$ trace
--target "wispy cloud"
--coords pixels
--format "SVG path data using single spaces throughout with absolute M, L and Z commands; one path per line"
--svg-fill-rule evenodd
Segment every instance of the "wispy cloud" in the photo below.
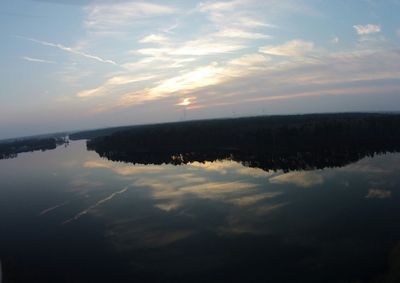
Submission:
M 154 78 L 155 77 L 150 75 L 148 76 L 130 76 L 124 75 L 126 76 L 115 76 L 109 79 L 102 85 L 98 87 L 91 89 L 81 91 L 77 93 L 77 97 L 85 98 L 88 97 L 92 97 L 101 96 L 106 94 L 113 90 L 115 87 L 125 85 L 141 82 L 150 80 Z
M 248 16 L 238 16 L 240 17 L 236 17 L 236 22 L 238 25 L 239 26 L 249 28 L 266 28 L 264 27 L 271 28 L 275 28 L 278 26 L 268 23 L 264 22 L 260 20 L 252 18 Z
M 207 19 L 218 29 L 216 36 L 249 39 L 268 39 L 272 36 L 254 30 L 254 29 L 267 28 L 273 28 L 277 26 L 264 22 L 264 20 L 257 17 L 254 11 L 261 7 L 253 0 L 234 0 L 232 1 L 210 1 L 198 4 L 196 10 L 198 12 L 206 15 Z
M 303 1 L 295 1 L 291 0 L 281 1 L 267 1 L 245 0 L 234 0 L 232 1 L 209 1 L 200 3 L 197 7 L 197 11 L 207 14 L 210 21 L 217 25 L 224 26 L 232 26 L 244 28 L 276 28 L 277 26 L 268 22 L 265 22 L 265 18 L 281 18 L 281 17 L 293 14 L 302 14 L 310 16 L 320 15 L 320 12 L 315 10 L 315 9 Z M 263 10 L 263 15 L 257 12 Z
M 242 49 L 246 47 L 245 45 L 238 43 L 231 42 L 227 41 L 223 42 L 219 42 L 211 39 L 196 39 L 198 40 L 189 41 L 184 44 L 181 48 L 179 48 L 172 52 L 172 54 L 177 55 L 186 55 L 203 56 L 211 54 L 228 53 Z
M 214 36 L 221 37 L 234 38 L 253 39 L 268 39 L 272 36 L 261 33 L 245 31 L 240 29 L 229 28 L 227 29 L 221 30 L 214 34 Z
M 126 93 L 116 98 L 114 103 L 108 103 L 102 110 L 124 107 L 129 107 L 147 102 L 182 96 L 183 95 L 196 97 L 196 104 L 192 107 L 197 109 L 215 107 L 222 107 L 228 105 L 264 103 L 271 101 L 282 101 L 297 100 L 308 97 L 366 95 L 381 93 L 390 93 L 400 90 L 400 86 L 396 81 L 400 76 L 396 63 L 400 55 L 397 51 L 375 50 L 368 50 L 341 52 L 315 56 L 313 60 L 293 60 L 274 62 L 268 56 L 250 53 L 222 63 L 214 63 L 200 67 L 182 70 L 177 76 L 170 76 L 155 83 L 155 86 Z M 395 80 L 380 86 L 379 82 L 386 80 Z M 368 85 L 371 81 L 374 85 Z
M 127 29 L 138 31 L 131 26 L 150 25 L 134 35 L 132 42 L 127 46 L 132 49 L 124 54 L 125 61 L 119 74 L 104 74 L 104 83 L 96 87 L 79 91 L 76 95 L 81 98 L 88 98 L 109 95 L 102 100 L 94 99 L 99 104 L 92 108 L 101 111 L 129 107 L 145 103 L 157 105 L 156 101 L 169 101 L 171 111 L 177 111 L 176 104 L 197 108 L 240 103 L 252 103 L 331 95 L 351 95 L 367 89 L 360 86 L 344 86 L 345 83 L 362 82 L 394 78 L 397 74 L 384 71 L 385 67 L 369 66 L 367 58 L 376 52 L 364 47 L 354 53 L 350 50 L 330 54 L 324 46 L 338 43 L 340 38 L 335 35 L 317 44 L 313 41 L 294 38 L 280 44 L 278 40 L 271 44 L 266 44 L 280 35 L 276 32 L 284 27 L 268 23 L 266 19 L 273 21 L 284 12 L 288 14 L 317 14 L 309 7 L 294 1 L 270 1 L 263 3 L 253 0 L 234 0 L 232 1 L 210 1 L 202 2 L 189 11 L 179 10 L 173 7 L 139 2 L 97 3 L 86 7 L 87 18 L 86 25 L 89 30 L 116 31 Z M 194 29 L 193 33 L 186 34 L 185 21 L 197 17 L 205 22 L 198 29 Z M 267 9 L 269 17 L 258 12 L 261 8 Z M 166 32 L 164 27 L 172 25 L 173 32 Z M 380 87 L 375 87 L 364 93 L 368 94 Z M 189 97 L 196 97 L 196 104 L 190 101 Z M 384 65 L 388 61 L 383 54 L 378 54 L 383 57 Z M 360 51 L 372 51 L 366 55 Z M 361 35 L 356 43 L 360 44 Z M 388 69 L 397 69 L 391 65 Z
M 240 43 L 235 42 L 231 41 L 218 41 L 211 37 L 212 38 L 199 39 L 186 41 L 179 44 L 171 45 L 164 45 L 160 47 L 154 48 L 143 48 L 136 50 L 134 50 L 130 53 L 136 53 L 147 56 L 156 57 L 166 56 L 169 58 L 172 56 L 204 56 L 208 55 L 225 53 L 229 53 L 240 50 L 245 48 L 246 46 Z
M 35 58 L 27 56 L 24 56 L 20 58 L 26 61 L 38 63 L 52 64 L 56 64 L 54 63 L 56 62 L 47 60 L 36 58 Z
M 179 96 L 189 93 L 197 89 L 200 89 L 204 87 L 218 84 L 227 78 L 223 67 L 218 66 L 215 62 L 208 65 L 199 67 L 180 75 L 168 78 L 160 81 L 153 87 L 127 93 L 121 96 L 116 104 L 117 107 L 127 107 L 140 104 L 151 101 L 163 99 L 168 97 Z
M 117 65 L 117 63 L 112 60 L 102 58 L 98 56 L 86 53 L 71 47 L 68 47 L 58 43 L 53 43 L 32 38 L 27 37 L 17 36 L 19 38 L 31 41 L 37 43 L 42 44 L 40 45 L 52 47 L 72 54 L 84 57 L 90 59 L 98 61 L 104 63 L 112 64 L 113 65 Z
M 377 33 L 381 31 L 381 27 L 378 25 L 372 24 L 369 24 L 365 25 L 354 25 L 353 27 L 356 31 L 358 35 L 365 35 L 370 34 Z
M 161 34 L 151 34 L 147 36 L 146 36 L 139 41 L 141 43 L 164 43 L 169 40 L 168 39 L 167 37 Z
M 301 40 L 292 40 L 280 45 L 270 45 L 262 47 L 259 50 L 260 52 L 272 55 L 281 56 L 295 56 L 293 57 L 303 56 L 313 51 L 314 47 L 314 43 L 312 42 Z
M 210 12 L 208 11 L 215 12 L 226 11 L 233 10 L 243 5 L 249 1 L 243 0 L 234 0 L 232 1 L 210 1 L 203 3 L 198 4 L 197 8 L 199 11 L 206 12 Z
M 152 88 L 149 92 L 150 95 L 157 96 L 173 93 L 177 92 L 184 93 L 188 91 L 206 86 L 212 85 L 216 84 L 222 80 L 221 76 L 223 73 L 223 68 L 216 63 L 211 63 L 209 65 L 197 68 L 192 71 L 185 73 L 185 74 L 170 78 L 160 82 L 156 87 Z
M 257 66 L 257 65 L 265 63 L 271 60 L 272 59 L 268 56 L 267 56 L 260 54 L 247 54 L 243 56 L 229 61 L 229 64 L 241 66 Z
M 340 40 L 338 36 L 333 36 L 330 41 L 331 43 L 335 44 L 339 43 Z
M 85 8 L 87 14 L 87 18 L 85 22 L 86 27 L 96 30 L 110 30 L 128 26 L 138 20 L 164 15 L 172 14 L 176 12 L 175 8 L 169 6 L 144 2 L 128 1 L 130 2 L 106 3 L 97 3 L 89 5 Z

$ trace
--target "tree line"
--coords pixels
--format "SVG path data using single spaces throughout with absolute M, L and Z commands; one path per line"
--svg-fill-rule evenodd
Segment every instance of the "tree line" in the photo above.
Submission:
M 346 113 L 348 114 L 324 114 L 256 117 L 197 121 L 141 126 L 114 132 L 109 135 L 97 137 L 87 141 L 87 149 L 95 151 L 101 156 L 111 160 L 147 164 L 157 164 L 168 163 L 177 165 L 195 161 L 203 162 L 224 159 L 235 160 L 247 166 L 261 168 L 265 170 L 303 170 L 342 166 L 358 160 L 364 157 L 386 152 L 396 152 L 400 150 L 400 115 L 388 114 Z

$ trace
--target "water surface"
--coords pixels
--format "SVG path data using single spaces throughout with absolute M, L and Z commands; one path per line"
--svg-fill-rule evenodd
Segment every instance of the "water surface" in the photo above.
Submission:
M 5 282 L 257 282 L 399 282 L 400 246 L 400 190 L 400 154 L 393 153 L 364 158 L 345 167 L 303 171 L 269 171 L 247 167 L 237 161 L 223 160 L 202 163 L 196 162 L 175 166 L 170 164 L 148 165 L 109 161 L 87 150 L 84 141 L 76 141 L 67 146 L 44 152 L 22 153 L 16 159 L 0 160 L 0 256 Z

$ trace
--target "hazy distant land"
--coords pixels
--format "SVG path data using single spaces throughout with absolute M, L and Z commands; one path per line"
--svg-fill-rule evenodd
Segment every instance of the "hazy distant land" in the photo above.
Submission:
M 17 139 L 0 143 L 0 159 L 4 159 L 15 158 L 20 153 L 27 152 L 31 152 L 35 151 L 42 150 L 42 151 L 55 149 L 59 145 L 64 144 L 68 142 L 65 138 L 55 137 L 33 137 L 27 138 Z

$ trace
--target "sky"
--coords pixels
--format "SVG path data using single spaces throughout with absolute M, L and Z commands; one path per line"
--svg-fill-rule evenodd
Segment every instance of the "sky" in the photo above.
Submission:
M 304 113 L 364 111 L 400 111 L 400 0 L 262 0 L 203 1 L 185 0 L 160 1 L 62 0 L 2 0 L 0 6 L 0 58 L 2 66 L 0 70 L 0 139 L 59 131 L 211 118 Z

